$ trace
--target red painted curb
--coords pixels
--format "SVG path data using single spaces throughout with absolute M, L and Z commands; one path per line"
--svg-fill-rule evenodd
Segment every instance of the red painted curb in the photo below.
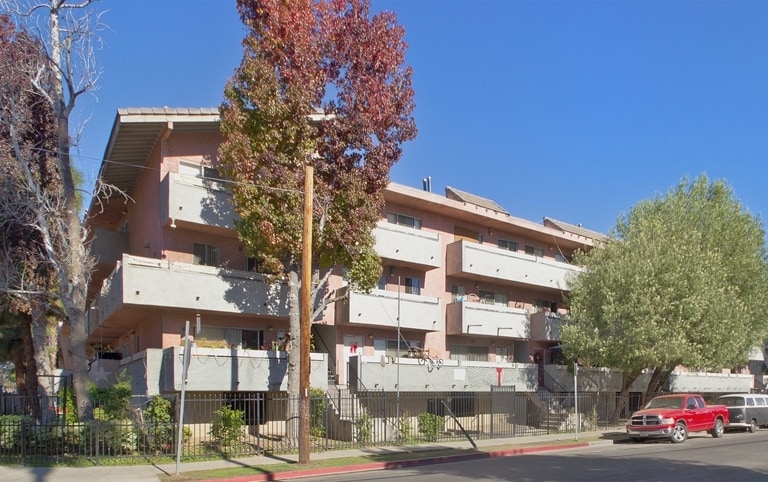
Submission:
M 381 470 L 471 460 L 521 455 L 546 451 L 588 447 L 589 442 L 579 442 L 577 443 L 530 447 L 488 452 L 477 452 L 465 454 L 387 462 L 373 462 L 343 466 L 293 470 L 277 472 L 268 472 L 265 466 L 265 474 L 257 474 L 227 478 L 201 480 L 197 482 L 265 482 L 315 476 Z

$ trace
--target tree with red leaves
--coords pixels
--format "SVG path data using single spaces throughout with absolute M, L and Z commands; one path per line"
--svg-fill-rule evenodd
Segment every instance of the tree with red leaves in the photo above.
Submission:
M 264 271 L 288 278 L 290 338 L 299 339 L 299 304 L 305 167 L 311 165 L 314 171 L 314 190 L 312 243 L 313 265 L 312 300 L 317 300 L 310 320 L 315 320 L 327 305 L 337 299 L 327 291 L 327 279 L 337 266 L 343 266 L 358 289 L 372 289 L 381 274 L 381 263 L 375 252 L 372 231 L 382 212 L 384 188 L 388 185 L 390 168 L 401 158 L 401 144 L 416 137 L 411 70 L 405 63 L 404 29 L 397 24 L 396 15 L 389 12 L 371 13 L 369 0 L 237 0 L 238 11 L 248 30 L 241 64 L 227 84 L 220 120 L 225 140 L 219 152 L 222 169 L 233 181 L 234 206 L 241 218 L 237 229 L 248 254 L 259 259 Z M 298 343 L 293 344 L 289 353 L 288 388 L 291 398 L 298 398 Z M 288 440 L 295 440 L 297 426 L 288 429 Z M 296 420 L 295 413 L 288 413 L 288 420 Z

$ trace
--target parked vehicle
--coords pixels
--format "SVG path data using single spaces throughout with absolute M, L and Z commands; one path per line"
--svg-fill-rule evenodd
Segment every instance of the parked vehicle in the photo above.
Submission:
M 743 429 L 752 433 L 756 431 L 758 427 L 768 427 L 768 395 L 760 394 L 730 394 L 721 396 L 717 399 L 716 403 L 722 404 L 728 407 L 729 419 L 729 429 Z
M 707 405 L 701 396 L 696 394 L 676 394 L 656 397 L 649 401 L 643 409 L 634 413 L 626 427 L 627 434 L 631 440 L 637 442 L 652 438 L 667 438 L 673 443 L 683 443 L 688 437 L 689 433 L 694 432 L 706 431 L 716 438 L 722 437 L 724 430 L 729 424 L 729 417 L 728 408 L 724 405 Z

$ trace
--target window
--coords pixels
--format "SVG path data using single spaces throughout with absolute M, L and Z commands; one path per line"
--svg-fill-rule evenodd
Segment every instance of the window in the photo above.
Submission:
M 220 260 L 220 250 L 218 247 L 197 243 L 193 243 L 193 263 L 198 265 L 213 266 L 219 266 Z
M 497 293 L 489 291 L 480 290 L 478 295 L 481 303 L 488 304 L 503 306 L 507 306 L 508 302 L 508 295 L 505 293 Z
M 232 348 L 238 347 L 253 350 L 260 349 L 264 343 L 264 330 L 256 330 L 209 326 L 202 326 L 200 332 L 196 338 L 208 340 L 214 342 L 220 342 L 220 345 Z
M 498 239 L 497 242 L 497 246 L 501 249 L 512 251 L 517 251 L 517 243 L 515 242 L 509 241 L 502 239 Z
M 451 285 L 451 302 L 461 302 L 465 301 L 465 286 Z
M 538 257 L 543 257 L 544 255 L 544 251 L 543 249 L 534 247 L 535 246 L 526 245 L 525 248 L 525 253 L 529 255 L 532 255 Z
M 387 212 L 387 218 L 388 222 L 394 224 L 409 227 L 416 229 L 421 229 L 422 224 L 420 219 L 413 217 L 392 212 Z
M 377 283 L 377 289 L 382 290 L 386 290 L 387 282 L 387 275 L 383 274 L 379 279 Z
M 413 294 L 420 295 L 420 279 L 414 278 L 406 277 L 404 281 L 404 292 L 409 294 Z
M 551 302 L 547 300 L 537 299 L 533 299 L 533 312 L 536 313 L 544 311 L 545 312 L 551 312 L 556 313 L 558 308 L 556 302 Z
M 202 176 L 204 179 L 215 180 L 224 180 L 217 168 L 202 166 Z
M 263 330 L 241 330 L 241 348 L 244 349 L 258 350 L 264 345 L 264 341 Z
M 465 240 L 471 242 L 477 242 L 482 243 L 483 239 L 481 234 L 477 231 L 465 228 L 458 226 L 454 226 L 454 239 L 457 241 L 461 240 Z
M 459 345 L 452 345 L 450 357 L 452 360 L 469 361 L 488 361 L 488 351 L 487 347 L 481 346 Z
M 385 340 L 386 345 L 385 350 L 385 356 L 392 357 L 398 357 L 398 352 L 400 357 L 405 357 L 408 353 L 409 347 L 421 347 L 421 343 L 418 341 L 409 341 L 401 340 L 400 342 L 399 351 L 398 350 L 398 345 L 397 340 L 387 339 L 389 340 Z

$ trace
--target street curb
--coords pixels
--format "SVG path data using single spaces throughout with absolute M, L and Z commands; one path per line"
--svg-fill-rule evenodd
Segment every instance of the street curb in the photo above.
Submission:
M 411 467 L 444 463 L 522 455 L 548 451 L 582 448 L 594 445 L 612 444 L 612 441 L 599 441 L 597 442 L 577 442 L 568 444 L 548 445 L 485 452 L 481 451 L 471 453 L 387 462 L 376 462 L 334 467 L 326 467 L 272 472 L 227 478 L 207 479 L 202 479 L 197 482 L 266 482 L 278 480 L 288 480 L 315 476 L 339 474 Z

